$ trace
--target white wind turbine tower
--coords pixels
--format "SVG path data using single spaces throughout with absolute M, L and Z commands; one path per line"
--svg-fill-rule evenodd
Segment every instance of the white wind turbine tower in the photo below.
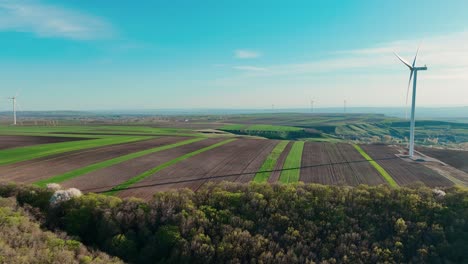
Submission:
M 12 100 L 13 110 L 13 125 L 17 125 L 17 118 L 16 114 L 17 102 L 18 93 L 16 93 L 16 95 L 12 97 L 8 98 L 8 99 Z
M 413 157 L 414 153 L 414 146 L 415 114 L 416 92 L 417 76 L 417 72 L 421 70 L 427 70 L 427 69 L 426 65 L 422 67 L 415 67 L 415 65 L 419 49 L 419 46 L 413 61 L 412 65 L 411 65 L 405 60 L 398 55 L 399 54 L 394 53 L 398 58 L 398 59 L 406 65 L 410 70 L 410 74 L 407 91 L 406 101 L 406 103 L 408 99 L 409 89 L 411 83 L 412 77 L 413 79 L 413 85 L 412 100 L 411 115 L 410 134 L 409 157 Z M 414 79 L 413 77 L 414 74 Z

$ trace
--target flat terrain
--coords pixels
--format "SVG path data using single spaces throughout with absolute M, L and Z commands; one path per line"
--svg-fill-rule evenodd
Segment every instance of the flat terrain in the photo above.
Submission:
M 134 142 L 132 143 L 121 144 L 82 150 L 45 157 L 5 166 L 0 166 L 0 178 L 3 180 L 30 183 L 58 175 L 85 166 L 102 161 L 138 151 L 168 144 L 183 140 L 183 137 L 163 137 L 147 140 Z
M 118 195 L 122 197 L 127 197 L 134 196 L 147 199 L 153 196 L 154 192 L 177 188 L 189 188 L 195 190 L 208 181 L 239 181 L 241 182 L 250 181 L 261 166 L 264 160 L 278 142 L 267 140 L 246 140 L 237 140 L 180 162 L 157 173 L 136 184 L 127 190 L 121 191 Z
M 68 187 L 75 187 L 85 192 L 103 192 L 124 197 L 134 196 L 147 199 L 153 196 L 155 192 L 178 188 L 197 190 L 207 182 L 231 181 L 240 182 L 261 181 L 289 183 L 300 181 L 308 183 L 355 186 L 362 184 L 372 185 L 389 184 L 395 187 L 422 183 L 430 187 L 460 185 L 467 185 L 467 174 L 460 170 L 467 170 L 467 152 L 420 148 L 422 152 L 452 166 L 423 163 L 404 160 L 396 156 L 403 149 L 387 145 L 368 144 L 354 145 L 340 142 L 286 141 L 253 138 L 243 136 L 202 134 L 185 129 L 167 128 L 157 128 L 145 126 L 97 126 L 32 127 L 0 127 L 0 147 L 0 181 L 11 181 L 36 184 L 41 187 L 53 182 Z M 228 125 L 232 128 L 252 127 L 266 131 L 275 129 L 281 132 L 294 132 L 298 130 L 278 126 L 245 124 L 241 125 Z
M 349 144 L 339 143 L 335 144 L 327 143 L 307 142 L 304 147 L 301 168 L 300 181 L 308 183 L 315 183 L 335 185 L 347 185 L 356 186 L 360 184 L 376 185 L 381 184 L 386 184 L 386 182 L 380 174 L 371 166 L 369 162 L 362 157 L 353 146 Z
M 28 146 L 43 144 L 63 142 L 72 141 L 82 140 L 85 138 L 69 137 L 64 137 L 42 136 L 18 136 L 0 135 L 0 150 L 5 149 L 21 147 Z
M 116 185 L 120 184 L 150 169 L 176 158 L 183 155 L 222 141 L 222 139 L 218 139 L 207 139 L 193 143 L 154 153 L 120 163 L 112 166 L 83 175 L 61 183 L 62 186 L 67 187 L 74 187 L 86 192 L 100 192 L 109 190 Z
M 371 145 L 361 145 L 361 148 L 367 152 L 373 159 L 385 169 L 400 186 L 410 185 L 417 182 L 421 182 L 430 187 L 448 186 L 452 186 L 453 182 L 442 176 L 436 172 L 417 162 L 412 162 L 404 161 L 394 155 L 399 153 L 396 149 L 383 145 Z

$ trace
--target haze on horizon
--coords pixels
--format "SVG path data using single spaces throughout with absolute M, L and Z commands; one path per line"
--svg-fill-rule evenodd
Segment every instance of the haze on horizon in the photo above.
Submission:
M 292 2 L 278 1 L 140 1 L 132 3 L 127 1 L 99 2 L 88 0 L 0 0 L 0 111 L 10 110 L 10 103 L 5 99 L 19 91 L 19 102 L 23 110 L 66 110 L 220 108 L 271 108 L 272 103 L 278 108 L 307 108 L 312 98 L 317 107 L 341 107 L 345 98 L 350 106 L 404 107 L 409 71 L 391 54 L 394 50 L 408 60 L 412 60 L 417 47 L 422 42 L 417 65 L 427 64 L 429 70 L 418 75 L 417 106 L 468 106 L 468 17 L 468 1 L 455 0 L 442 4 L 436 0 L 416 1 L 296 1 Z

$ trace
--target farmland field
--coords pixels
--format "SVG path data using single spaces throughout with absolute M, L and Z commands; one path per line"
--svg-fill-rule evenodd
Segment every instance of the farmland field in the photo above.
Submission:
M 279 162 L 281 166 L 280 168 L 281 170 L 283 162 L 282 161 L 278 161 L 281 155 L 282 156 L 285 149 L 289 144 L 289 142 L 287 141 L 282 141 L 280 142 L 279 142 L 268 156 L 264 162 L 260 170 L 255 176 L 254 181 L 259 182 L 264 182 L 269 180 L 271 174 L 275 172 L 271 171 L 274 170 L 278 164 Z M 289 152 L 289 149 L 285 151 Z
M 284 162 L 283 169 L 278 180 L 283 183 L 288 183 L 297 182 L 299 179 L 301 163 L 303 152 L 304 142 L 294 142 Z
M 0 135 L 0 150 L 5 149 L 29 146 L 42 144 L 53 143 L 65 142 L 70 141 L 82 140 L 85 138 L 69 137 L 63 137 L 41 136 L 12 136 Z
M 117 136 L 113 137 L 109 137 L 79 141 L 72 141 L 57 143 L 45 144 L 5 149 L 0 151 L 0 165 L 4 165 L 46 157 L 53 155 L 59 155 L 73 151 L 84 150 L 93 148 L 133 142 L 152 138 L 150 137 L 118 136 Z
M 205 139 L 203 140 L 158 152 L 157 152 L 123 162 L 103 169 L 97 170 L 61 183 L 64 187 L 74 187 L 86 192 L 100 192 L 110 190 L 116 185 L 120 184 L 157 166 L 181 156 L 222 141 L 221 139 Z
M 4 180 L 9 180 L 29 183 L 33 182 L 57 175 L 95 163 L 134 152 L 176 142 L 185 138 L 173 137 L 165 137 L 123 144 L 119 144 L 108 146 L 81 150 L 34 159 L 10 165 L 0 167 L 0 174 Z
M 158 172 L 135 185 L 134 188 L 122 191 L 118 195 L 123 197 L 136 196 L 142 198 L 150 198 L 155 192 L 167 190 L 175 188 L 189 188 L 196 190 L 209 180 L 214 182 L 226 180 L 243 182 L 252 180 L 256 172 L 260 167 L 266 157 L 277 143 L 273 141 L 261 140 L 237 140 L 178 163 L 170 167 Z
M 395 157 L 398 152 L 390 147 L 382 145 L 361 145 L 361 148 L 364 150 L 386 170 L 400 186 L 409 185 L 413 184 L 417 182 L 421 182 L 430 187 L 445 186 L 451 186 L 453 183 L 436 172 L 416 162 L 408 162 Z
M 400 159 L 396 155 L 398 151 L 386 145 L 360 145 L 360 148 L 347 143 L 253 139 L 247 136 L 219 135 L 204 135 L 188 129 L 146 127 L 142 126 L 97 126 L 33 127 L 0 127 L 0 143 L 4 142 L 0 151 L 0 181 L 10 181 L 35 184 L 42 187 L 49 183 L 58 183 L 65 187 L 74 187 L 86 192 L 100 192 L 123 197 L 133 196 L 148 199 L 156 192 L 177 188 L 189 188 L 196 191 L 207 182 L 232 181 L 239 182 L 262 181 L 286 183 L 301 181 L 307 183 L 356 186 L 360 184 L 401 186 L 410 185 L 419 182 L 432 187 L 453 185 L 452 181 L 430 168 L 421 164 Z M 242 126 L 227 125 L 228 128 L 248 128 L 286 132 L 296 132 L 297 128 L 277 126 L 247 124 Z M 463 163 L 463 157 L 442 155 L 440 158 L 450 164 L 448 158 L 455 167 Z
M 273 183 L 278 181 L 280 177 L 284 164 L 289 153 L 293 144 L 293 142 L 289 142 L 283 150 L 277 160 L 275 165 L 274 170 L 271 174 L 268 179 L 268 182 Z
M 418 148 L 421 152 L 427 155 L 440 160 L 454 167 L 467 173 L 468 173 L 468 151 L 454 150 L 449 150 L 433 148 Z
M 352 145 L 341 143 L 336 144 L 326 143 L 307 142 L 304 147 L 304 152 L 302 162 L 302 167 L 300 180 L 307 183 L 311 182 L 316 183 L 338 185 L 347 185 L 356 186 L 360 184 L 376 185 L 381 184 L 386 184 L 386 182 L 377 171 L 372 167 L 368 161 L 364 159 Z

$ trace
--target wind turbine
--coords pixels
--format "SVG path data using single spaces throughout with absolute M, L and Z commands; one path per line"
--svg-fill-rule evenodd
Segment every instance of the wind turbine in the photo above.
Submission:
M 415 111 L 416 95 L 417 73 L 418 71 L 423 70 L 427 70 L 427 69 L 426 65 L 422 67 L 416 67 L 415 65 L 417 57 L 419 50 L 419 46 L 413 61 L 412 65 L 411 65 L 405 60 L 396 53 L 394 52 L 398 59 L 410 69 L 410 73 L 407 91 L 406 102 L 406 104 L 408 100 L 409 90 L 412 78 L 413 78 L 413 83 L 412 102 L 411 113 L 410 134 L 409 157 L 413 157 L 414 153 L 414 149 L 415 119 Z M 414 79 L 413 77 L 414 74 Z
M 16 125 L 17 124 L 16 111 L 16 105 L 17 95 L 14 96 L 9 98 L 8 99 L 12 100 L 13 108 L 13 125 Z

